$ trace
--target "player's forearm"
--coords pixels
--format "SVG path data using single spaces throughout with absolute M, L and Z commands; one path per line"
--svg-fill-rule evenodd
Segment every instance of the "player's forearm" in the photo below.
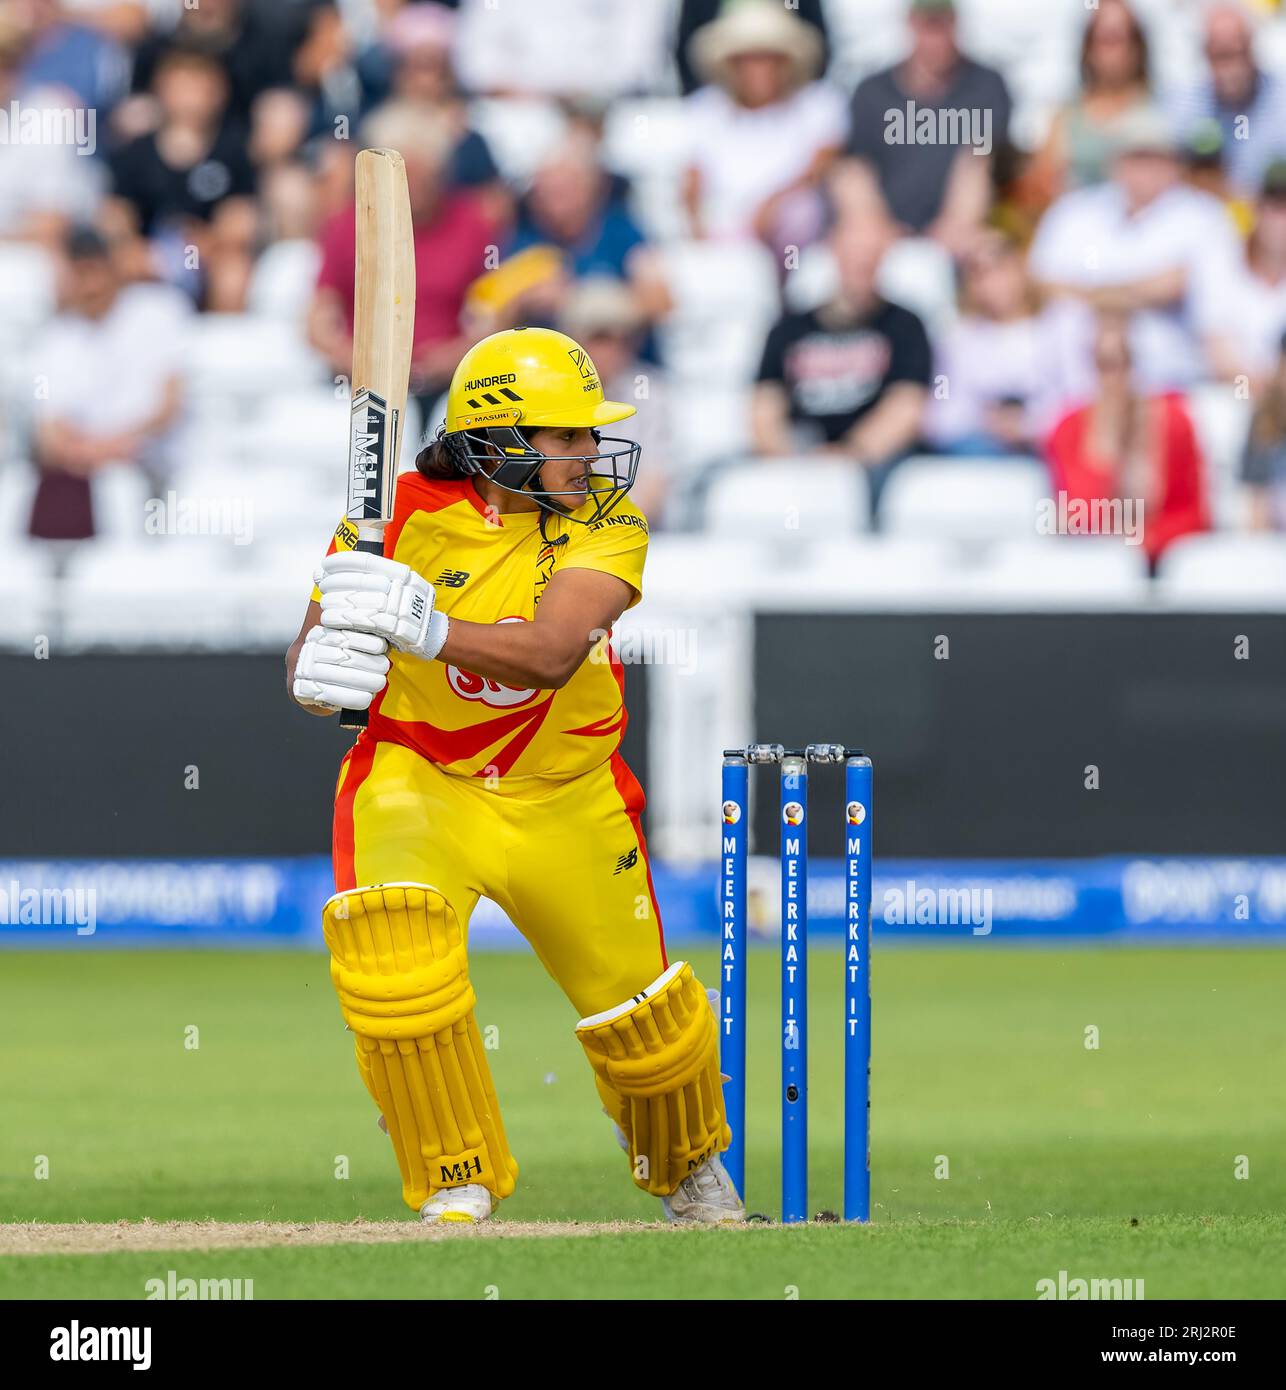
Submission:
M 436 659 L 505 684 L 542 690 L 561 689 L 580 666 L 591 649 L 598 634 L 587 633 L 583 641 L 577 641 L 564 629 L 541 621 L 488 624 L 451 618 L 445 642 Z
M 320 623 L 321 607 L 313 600 L 308 606 L 304 621 L 296 638 L 287 651 L 285 661 L 285 671 L 287 692 L 292 702 L 309 714 L 328 717 L 338 711 L 301 700 L 295 694 L 294 685 L 300 654 L 309 631 Z

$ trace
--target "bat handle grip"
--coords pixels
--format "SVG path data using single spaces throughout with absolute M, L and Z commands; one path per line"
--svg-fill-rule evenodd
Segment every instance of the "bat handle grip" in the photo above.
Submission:
M 367 728 L 369 711 L 365 709 L 358 710 L 340 709 L 340 723 L 343 728 L 361 730 Z M 358 540 L 355 549 L 359 552 L 382 555 L 384 549 L 382 539 L 363 538 Z

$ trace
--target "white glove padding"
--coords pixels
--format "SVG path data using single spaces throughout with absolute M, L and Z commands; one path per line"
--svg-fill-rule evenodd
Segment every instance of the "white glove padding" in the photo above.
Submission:
M 322 622 L 327 629 L 358 631 L 380 636 L 400 651 L 428 660 L 436 656 L 447 638 L 447 617 L 435 609 L 435 592 L 431 584 L 405 564 L 376 555 L 353 551 L 339 551 L 325 557 L 315 577 L 321 594 Z
M 309 630 L 300 651 L 293 682 L 293 695 L 298 702 L 328 709 L 365 710 L 384 687 L 390 666 L 386 643 L 380 638 L 362 632 L 332 631 L 316 626 Z

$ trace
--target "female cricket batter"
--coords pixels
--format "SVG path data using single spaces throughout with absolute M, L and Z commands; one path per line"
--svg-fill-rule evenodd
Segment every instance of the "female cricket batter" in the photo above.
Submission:
M 608 642 L 611 626 L 641 595 L 648 523 L 625 495 L 635 480 L 640 446 L 599 430 L 634 414 L 633 406 L 605 400 L 594 363 L 574 340 L 550 330 L 520 327 L 485 338 L 464 357 L 450 384 L 445 426 L 400 479 L 382 557 L 355 552 L 351 528 L 342 523 L 287 665 L 294 700 L 315 713 L 369 707 L 369 725 L 342 761 L 332 834 L 336 892 L 324 908 L 324 931 L 343 1016 L 355 1035 L 358 1068 L 383 1117 L 400 1165 L 405 1201 L 431 1223 L 489 1219 L 517 1177 L 476 1022 L 466 954 L 467 923 L 480 895 L 500 903 L 582 1017 L 576 1029 L 638 1186 L 660 1197 L 669 1220 L 707 1222 L 744 1220 L 744 1208 L 718 1157 L 731 1140 L 723 1103 L 715 1015 L 689 965 L 667 961 L 640 825 L 644 794 L 618 752 L 626 721 L 621 667 Z

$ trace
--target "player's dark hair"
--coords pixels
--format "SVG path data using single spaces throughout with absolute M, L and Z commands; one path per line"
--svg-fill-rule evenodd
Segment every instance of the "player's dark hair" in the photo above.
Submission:
M 417 470 L 428 478 L 438 480 L 466 476 L 457 459 L 453 445 L 442 431 L 423 446 L 417 455 L 415 462 Z

